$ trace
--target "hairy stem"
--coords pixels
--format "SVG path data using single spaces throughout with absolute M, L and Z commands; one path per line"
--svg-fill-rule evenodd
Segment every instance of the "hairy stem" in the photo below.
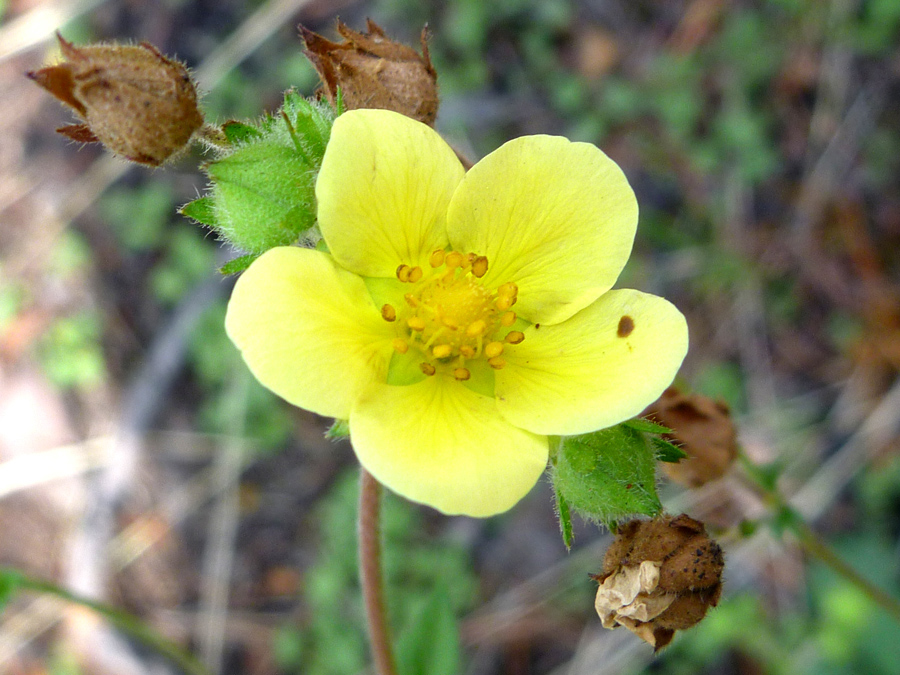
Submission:
M 55 584 L 28 576 L 14 569 L 2 568 L 0 574 L 13 582 L 15 589 L 28 590 L 54 596 L 94 611 L 119 630 L 166 658 L 187 675 L 211 675 L 206 667 L 192 654 L 176 643 L 164 637 L 142 620 L 132 614 L 104 603 L 79 596 Z
M 381 487 L 377 480 L 363 468 L 361 468 L 358 530 L 360 575 L 371 649 L 377 675 L 397 675 L 391 642 L 383 591 L 383 582 L 381 565 L 380 506 Z

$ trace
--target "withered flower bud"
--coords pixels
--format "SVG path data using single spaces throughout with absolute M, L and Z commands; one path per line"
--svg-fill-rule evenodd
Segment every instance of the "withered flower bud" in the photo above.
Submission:
M 73 110 L 85 123 L 63 126 L 56 131 L 80 143 L 100 142 L 109 150 L 137 163 L 158 166 L 186 147 L 192 136 L 203 124 L 204 120 L 198 108 L 196 88 L 185 66 L 163 55 L 152 45 L 145 42 L 135 45 L 101 44 L 77 47 L 57 34 L 64 59 L 62 63 L 31 72 L 28 76 Z
M 697 487 L 723 476 L 737 455 L 736 431 L 728 406 L 701 395 L 684 393 L 671 386 L 644 414 L 672 430 L 672 434 L 666 436 L 667 440 L 677 443 L 688 456 L 677 463 L 662 463 L 662 468 L 673 481 L 689 487 Z
M 367 33 L 355 32 L 339 21 L 336 30 L 345 40 L 340 43 L 332 42 L 300 25 L 299 29 L 306 46 L 305 54 L 314 66 L 324 84 L 324 93 L 333 106 L 340 87 L 345 109 L 373 108 L 393 110 L 433 127 L 439 105 L 436 82 L 437 74 L 430 61 L 424 28 L 421 36 L 422 56 L 409 46 L 389 39 L 381 28 L 371 20 L 367 20 Z
M 699 622 L 710 607 L 716 606 L 721 594 L 721 577 L 724 567 L 724 558 L 720 547 L 708 537 L 702 523 L 683 514 L 674 517 L 666 515 L 649 521 L 633 520 L 619 527 L 616 538 L 605 555 L 602 573 L 592 577 L 600 583 L 596 596 L 595 608 L 605 628 L 624 626 L 658 650 L 670 643 L 676 630 L 687 629 Z

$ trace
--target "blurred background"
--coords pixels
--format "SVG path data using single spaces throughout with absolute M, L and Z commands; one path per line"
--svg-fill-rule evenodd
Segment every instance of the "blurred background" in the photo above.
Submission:
M 329 421 L 292 408 L 255 384 L 223 333 L 224 307 L 232 284 L 213 270 L 234 254 L 174 211 L 204 191 L 199 152 L 163 170 L 138 169 L 53 133 L 71 116 L 23 75 L 55 58 L 55 29 L 71 41 L 146 40 L 189 64 L 206 93 L 202 103 L 210 121 L 251 118 L 276 107 L 289 86 L 311 95 L 318 80 L 301 53 L 297 22 L 335 40 L 335 17 L 360 30 L 370 16 L 392 36 L 415 45 L 426 23 L 442 96 L 437 128 L 467 155 L 478 159 L 511 137 L 542 132 L 595 143 L 620 163 L 636 191 L 642 212 L 634 254 L 619 284 L 666 296 L 687 315 L 693 344 L 680 378 L 687 387 L 728 403 L 738 423 L 741 446 L 755 462 L 776 466 L 783 494 L 850 564 L 891 595 L 900 595 L 900 15 L 897 0 L 382 0 L 337 2 L 325 0 L 0 0 L 0 562 L 142 615 L 162 633 L 191 647 L 217 674 L 351 675 L 368 672 L 355 559 L 356 462 L 348 445 L 324 439 Z M 449 518 L 390 496 L 387 501 L 387 568 L 392 617 L 406 646 L 428 634 L 435 675 L 583 675 L 639 673 L 898 674 L 900 626 L 854 586 L 804 555 L 794 542 L 764 526 L 742 538 L 736 525 L 766 517 L 767 507 L 735 472 L 696 490 L 660 484 L 666 510 L 706 520 L 727 551 L 725 597 L 707 619 L 659 655 L 625 630 L 605 631 L 593 611 L 594 582 L 609 536 L 579 521 L 571 553 L 561 543 L 548 484 L 542 483 L 510 513 L 488 520 Z M 49 596 L 20 594 L 0 614 L 0 673 L 83 675 L 175 672 L 157 656 L 119 636 L 93 614 Z M 436 597 L 448 598 L 460 628 L 430 611 Z

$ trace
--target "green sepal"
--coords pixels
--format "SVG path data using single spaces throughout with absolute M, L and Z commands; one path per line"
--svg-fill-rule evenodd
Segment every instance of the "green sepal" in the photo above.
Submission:
M 663 438 L 657 436 L 649 435 L 649 440 L 655 450 L 657 459 L 662 462 L 671 463 L 676 463 L 688 456 L 680 447 Z
M 211 181 L 208 196 L 201 199 L 200 205 L 185 214 L 215 230 L 218 235 L 238 249 L 258 255 L 272 248 L 315 239 L 317 235 L 309 232 L 316 224 L 315 184 L 336 112 L 326 104 L 305 99 L 292 91 L 287 91 L 281 109 L 255 123 L 229 122 L 221 127 L 230 144 L 221 156 L 204 167 Z
M 325 437 L 330 440 L 340 440 L 349 437 L 350 434 L 349 429 L 349 421 L 336 419 L 331 426 L 326 432 Z
M 178 209 L 178 213 L 197 222 L 210 228 L 216 229 L 215 208 L 214 200 L 210 197 L 202 197 L 183 205 Z
M 262 137 L 262 132 L 254 126 L 240 122 L 231 120 L 222 125 L 221 129 L 230 144 L 235 145 L 258 139 Z
M 565 498 L 561 493 L 556 484 L 554 484 L 554 492 L 556 511 L 564 544 L 567 550 L 570 550 L 574 539 L 570 508 Z
M 586 519 L 602 523 L 607 526 L 634 514 L 653 516 L 659 513 L 662 507 L 656 492 L 656 452 L 646 435 L 626 425 L 621 425 L 582 436 L 563 438 L 551 473 L 555 489 L 565 500 L 570 508 Z
M 667 434 L 672 433 L 672 429 L 660 424 L 645 418 L 633 418 L 622 423 L 623 426 L 641 432 L 651 434 Z
M 237 274 L 246 270 L 259 256 L 258 254 L 246 254 L 233 259 L 227 262 L 218 269 L 219 273 L 225 276 Z

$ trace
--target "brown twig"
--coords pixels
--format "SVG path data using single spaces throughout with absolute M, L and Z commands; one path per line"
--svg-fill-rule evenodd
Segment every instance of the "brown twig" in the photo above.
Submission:
M 363 468 L 361 468 L 358 530 L 360 575 L 371 649 L 377 675 L 397 675 L 391 641 L 384 600 L 381 564 L 381 546 L 379 520 L 381 487 L 377 480 Z

